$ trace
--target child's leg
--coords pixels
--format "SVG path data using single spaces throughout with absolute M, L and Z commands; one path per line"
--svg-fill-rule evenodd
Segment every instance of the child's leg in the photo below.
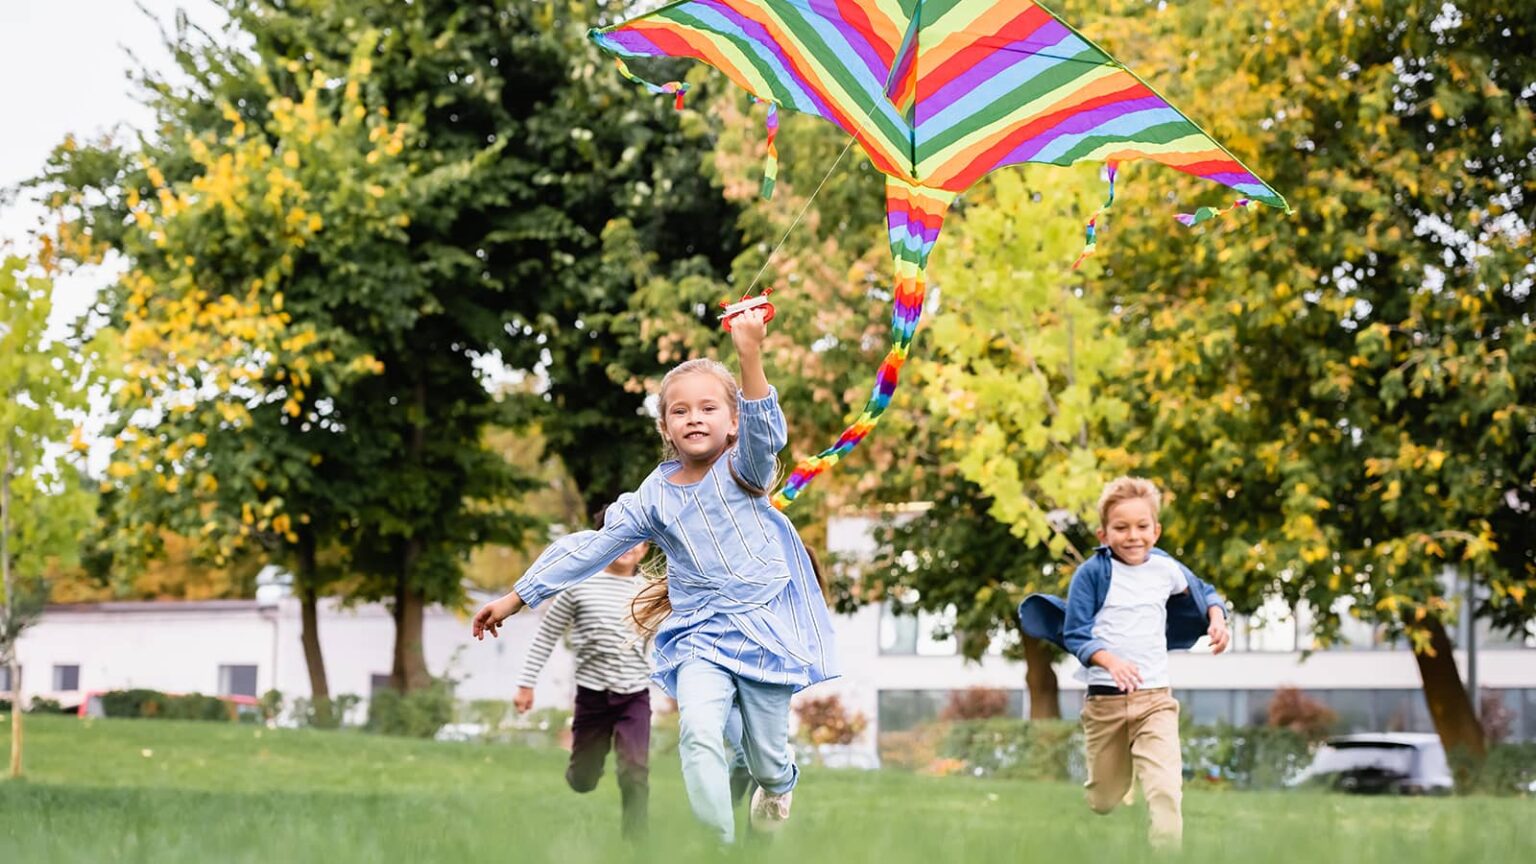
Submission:
M 1132 775 L 1128 717 L 1128 696 L 1090 696 L 1085 701 L 1081 719 L 1084 730 L 1088 778 L 1085 785 L 1088 804 L 1097 813 L 1104 814 L 1113 810 L 1129 791 Z
M 1155 846 L 1179 847 L 1182 835 L 1181 799 L 1182 795 L 1182 762 L 1179 738 L 1179 705 L 1167 689 L 1159 689 L 1134 693 L 1130 739 L 1135 768 L 1148 806 L 1151 823 L 1150 835 Z
M 735 684 L 731 675 L 719 666 L 704 660 L 689 660 L 678 669 L 676 683 L 680 730 L 679 747 L 686 791 L 694 814 L 716 833 L 723 843 L 734 842 L 734 816 L 731 805 L 728 768 L 724 735 L 727 715 L 735 698 Z
M 607 693 L 578 686 L 572 723 L 572 750 L 566 777 L 569 786 L 578 793 L 586 793 L 595 789 L 602 775 L 612 736 L 614 718 L 607 701 Z
M 789 713 L 793 687 L 789 685 L 775 685 L 737 679 L 738 697 L 744 727 L 742 745 L 752 777 L 769 794 L 780 795 L 793 789 L 798 778 L 798 770 L 794 761 L 788 738 Z
M 742 746 L 743 728 L 739 705 L 733 705 L 729 714 L 725 730 L 726 745 L 731 749 L 730 776 L 731 792 L 733 807 L 738 804 L 750 789 L 752 780 L 745 753 Z
M 649 691 L 643 690 L 638 693 L 614 697 L 619 704 L 619 712 L 614 727 L 614 743 L 617 760 L 617 775 L 622 797 L 624 835 L 631 839 L 637 839 L 645 835 L 648 818 L 648 762 L 651 716 Z

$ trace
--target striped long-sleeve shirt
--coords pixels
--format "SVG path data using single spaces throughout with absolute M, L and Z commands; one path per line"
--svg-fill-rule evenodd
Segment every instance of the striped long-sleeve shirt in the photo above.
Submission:
M 830 617 L 806 552 L 789 520 L 764 497 L 750 494 L 732 479 L 732 466 L 748 481 L 766 488 L 773 480 L 776 454 L 786 443 L 786 426 L 775 392 L 760 400 L 740 399 L 737 445 L 716 461 L 701 481 L 684 484 L 671 479 L 682 466 L 674 460 L 660 464 L 635 492 L 622 495 L 607 511 L 602 530 L 567 534 L 545 551 L 513 589 L 531 607 L 566 587 L 586 580 L 639 541 L 653 541 L 667 557 L 669 597 L 673 610 L 655 635 L 656 682 L 675 697 L 676 670 L 688 660 L 705 659 L 749 680 L 802 688 L 837 675 L 834 640 Z
M 605 571 L 584 582 L 567 589 L 557 597 L 544 617 L 526 657 L 518 683 L 520 687 L 534 687 L 558 639 L 569 630 L 571 651 L 575 656 L 575 682 L 585 688 L 625 694 L 638 692 L 648 687 L 651 670 L 644 642 L 628 622 L 631 603 L 646 581 L 640 576 L 623 577 Z

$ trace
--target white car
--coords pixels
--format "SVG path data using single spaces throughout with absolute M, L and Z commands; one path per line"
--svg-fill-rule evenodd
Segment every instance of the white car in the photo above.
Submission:
M 1450 794 L 1454 788 L 1454 780 L 1441 741 L 1437 735 L 1418 733 L 1366 733 L 1329 738 L 1319 749 L 1310 765 L 1288 785 L 1297 786 L 1305 784 L 1323 782 L 1340 791 L 1364 794 Z

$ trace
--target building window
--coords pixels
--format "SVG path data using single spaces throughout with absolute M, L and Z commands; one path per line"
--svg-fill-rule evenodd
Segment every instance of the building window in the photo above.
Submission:
M 958 642 L 954 634 L 956 611 L 952 605 L 942 613 L 918 612 L 914 614 L 895 614 L 889 604 L 882 604 L 880 622 L 880 650 L 881 654 L 932 656 L 955 656 L 958 652 Z
M 907 731 L 922 725 L 940 720 L 946 709 L 950 704 L 952 695 L 962 691 L 944 689 L 924 690 L 904 690 L 893 689 L 879 691 L 877 695 L 877 724 L 880 733 Z M 1026 697 L 1022 690 L 1010 689 L 1005 691 L 1007 698 L 1005 716 L 1012 718 L 1023 718 Z
M 80 667 L 76 665 L 53 665 L 53 692 L 75 692 L 79 690 L 79 677 Z
M 12 691 L 13 687 L 10 675 L 10 668 L 7 664 L 0 667 L 0 693 L 8 694 Z M 18 673 L 21 669 L 18 665 Z
M 393 689 L 392 680 L 392 676 L 388 673 L 375 673 L 370 676 L 370 699 L 374 695 L 382 691 Z
M 253 697 L 257 695 L 257 665 L 219 665 L 219 695 L 240 695 Z

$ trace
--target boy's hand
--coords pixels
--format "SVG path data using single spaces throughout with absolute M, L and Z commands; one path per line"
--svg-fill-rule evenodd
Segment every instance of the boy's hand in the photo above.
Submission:
M 1213 654 L 1222 654 L 1230 645 L 1230 632 L 1225 615 L 1219 608 L 1212 606 L 1209 612 L 1210 625 L 1207 633 Z
M 765 310 L 758 308 L 741 313 L 732 319 L 730 333 L 738 355 L 758 352 L 765 337 L 767 324 Z
M 486 631 L 494 638 L 499 638 L 498 629 L 501 623 L 507 618 L 521 610 L 525 605 L 520 597 L 513 591 L 502 597 L 484 605 L 476 614 L 472 623 L 472 636 L 482 642 Z
M 525 714 L 532 708 L 534 701 L 534 690 L 529 687 L 519 687 L 514 698 L 513 703 L 515 709 L 518 714 Z
M 1133 692 L 1139 688 L 1142 682 L 1142 676 L 1138 667 L 1133 663 L 1117 656 L 1105 649 L 1097 652 L 1090 658 L 1092 665 L 1097 665 L 1109 672 L 1116 685 L 1123 691 L 1127 693 Z

